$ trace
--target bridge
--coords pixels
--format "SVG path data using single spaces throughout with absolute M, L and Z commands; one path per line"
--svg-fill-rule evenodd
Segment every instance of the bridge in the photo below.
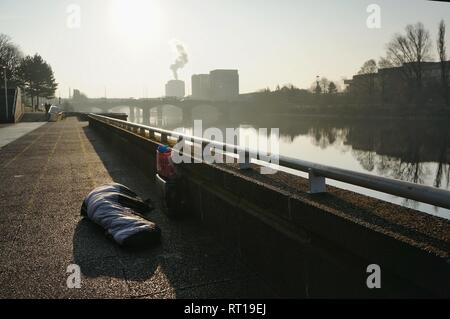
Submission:
M 156 128 L 97 115 L 88 115 L 88 122 L 71 117 L 59 122 L 46 124 L 0 149 L 1 202 L 0 226 L 2 230 L 0 280 L 2 287 L 0 297 L 115 297 L 144 298 L 222 297 L 245 298 L 274 297 L 308 298 L 313 297 L 395 298 L 416 297 L 450 297 L 450 221 L 359 194 L 325 185 L 325 178 L 335 179 L 444 207 L 450 207 L 448 192 L 428 187 L 355 173 L 282 157 L 279 165 L 309 172 L 309 180 L 280 171 L 273 175 L 261 175 L 258 170 L 263 163 L 254 160 L 252 152 L 234 149 L 235 155 L 244 156 L 247 165 L 229 164 L 180 164 L 177 168 L 181 178 L 181 187 L 187 200 L 186 217 L 180 220 L 169 219 L 159 210 L 150 217 L 162 227 L 163 240 L 161 246 L 141 253 L 123 251 L 105 239 L 101 231 L 78 216 L 82 199 L 93 187 L 112 181 L 123 183 L 134 189 L 144 198 L 155 195 L 155 152 L 160 143 L 171 143 L 183 137 L 203 148 L 205 141 Z M 66 267 L 74 263 L 80 265 L 83 274 L 82 289 L 68 289 Z M 370 288 L 367 284 L 370 271 L 375 264 L 381 271 L 381 288 Z
M 73 106 L 75 111 L 82 112 L 97 112 L 108 113 L 120 107 L 129 107 L 130 111 L 130 120 L 133 121 L 136 110 L 141 110 L 144 121 L 149 119 L 151 110 L 157 113 L 157 118 L 162 119 L 163 106 L 172 106 L 181 110 L 183 122 L 191 122 L 193 113 L 196 109 L 200 112 L 205 112 L 203 108 L 208 108 L 207 112 L 215 111 L 222 118 L 228 118 L 233 110 L 242 108 L 247 106 L 248 102 L 242 101 L 220 101 L 198 100 L 188 99 L 166 98 L 136 99 L 88 99 L 74 100 L 70 102 Z

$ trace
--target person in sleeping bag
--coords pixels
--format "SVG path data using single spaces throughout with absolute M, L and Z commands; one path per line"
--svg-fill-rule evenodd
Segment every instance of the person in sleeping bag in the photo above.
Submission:
M 126 247 L 146 247 L 160 241 L 161 230 L 155 223 L 145 218 L 144 214 L 150 212 L 153 208 L 137 196 L 137 194 L 122 184 L 112 183 L 95 188 L 89 193 L 84 200 L 81 209 L 81 215 L 87 218 L 95 223 L 105 229 L 107 235 L 120 245 Z

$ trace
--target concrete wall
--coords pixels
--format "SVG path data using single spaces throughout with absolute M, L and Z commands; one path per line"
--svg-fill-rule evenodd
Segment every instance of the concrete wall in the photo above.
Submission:
M 20 121 L 24 113 L 24 107 L 22 103 L 21 96 L 20 88 L 8 88 L 8 113 L 5 106 L 6 103 L 5 98 L 4 89 L 0 89 L 0 123 L 14 123 Z
M 305 180 L 291 176 L 268 177 L 263 180 L 254 170 L 247 172 L 239 171 L 232 166 L 199 164 L 181 164 L 178 168 L 188 202 L 188 213 L 217 234 L 217 238 L 276 289 L 281 297 L 352 297 L 356 298 L 389 297 L 450 297 L 449 229 L 450 223 L 440 219 L 346 191 L 330 188 L 331 192 L 318 196 L 305 194 Z M 90 125 L 105 136 L 105 140 L 120 148 L 126 154 L 148 175 L 155 176 L 155 154 L 158 143 L 149 140 L 145 137 L 90 119 Z M 418 221 L 432 226 L 434 233 L 438 228 L 443 232 L 438 235 L 408 228 L 389 221 L 389 215 L 394 211 L 393 218 L 399 220 L 403 217 L 408 217 L 408 224 Z M 379 264 L 382 271 L 382 289 L 367 289 L 366 280 L 369 275 L 366 271 L 368 264 Z M 287 184 L 295 185 L 295 190 L 284 187 L 281 181 L 286 178 L 290 179 Z M 372 213 L 370 207 L 377 207 Z
M 24 114 L 24 106 L 22 102 L 22 96 L 21 89 L 17 87 L 15 99 L 14 122 L 19 122 L 22 118 Z
M 88 119 L 88 114 L 90 113 L 78 112 L 71 112 L 63 111 L 64 117 L 76 117 L 81 121 L 87 121 Z M 117 119 L 127 121 L 128 117 L 129 116 L 125 113 L 94 113 L 98 115 L 106 116 Z

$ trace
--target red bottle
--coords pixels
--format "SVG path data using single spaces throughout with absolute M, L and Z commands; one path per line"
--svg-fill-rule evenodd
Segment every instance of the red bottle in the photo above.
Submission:
M 176 174 L 175 167 L 171 159 L 171 149 L 168 147 L 163 145 L 158 147 L 157 152 L 157 162 L 156 160 L 157 168 L 157 172 L 159 176 L 165 179 L 170 179 L 174 178 Z

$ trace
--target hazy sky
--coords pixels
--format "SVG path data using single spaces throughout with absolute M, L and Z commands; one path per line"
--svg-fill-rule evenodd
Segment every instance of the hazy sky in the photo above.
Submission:
M 52 66 L 60 86 L 57 94 L 66 97 L 70 87 L 79 89 L 91 97 L 103 97 L 106 93 L 108 97 L 152 97 L 164 95 L 164 83 L 173 77 L 169 67 L 175 58 L 170 42 L 175 39 L 185 44 L 190 61 L 179 74 L 180 79 L 185 80 L 190 93 L 190 76 L 195 73 L 206 73 L 215 68 L 234 68 L 239 70 L 241 92 L 249 92 L 269 86 L 273 88 L 278 84 L 291 83 L 300 87 L 309 88 L 317 74 L 338 81 L 345 77 L 351 77 L 368 58 L 378 58 L 384 54 L 385 45 L 394 33 L 403 31 L 406 24 L 421 21 L 431 31 L 434 41 L 439 20 L 444 17 L 450 30 L 450 4 L 415 0 L 320 0 L 149 0 L 38 0 L 0 0 L 0 32 L 10 35 L 26 54 L 40 53 Z M 377 3 L 381 9 L 381 29 L 369 29 L 366 25 L 368 4 Z M 81 28 L 69 28 L 67 8 L 73 3 L 81 8 Z

